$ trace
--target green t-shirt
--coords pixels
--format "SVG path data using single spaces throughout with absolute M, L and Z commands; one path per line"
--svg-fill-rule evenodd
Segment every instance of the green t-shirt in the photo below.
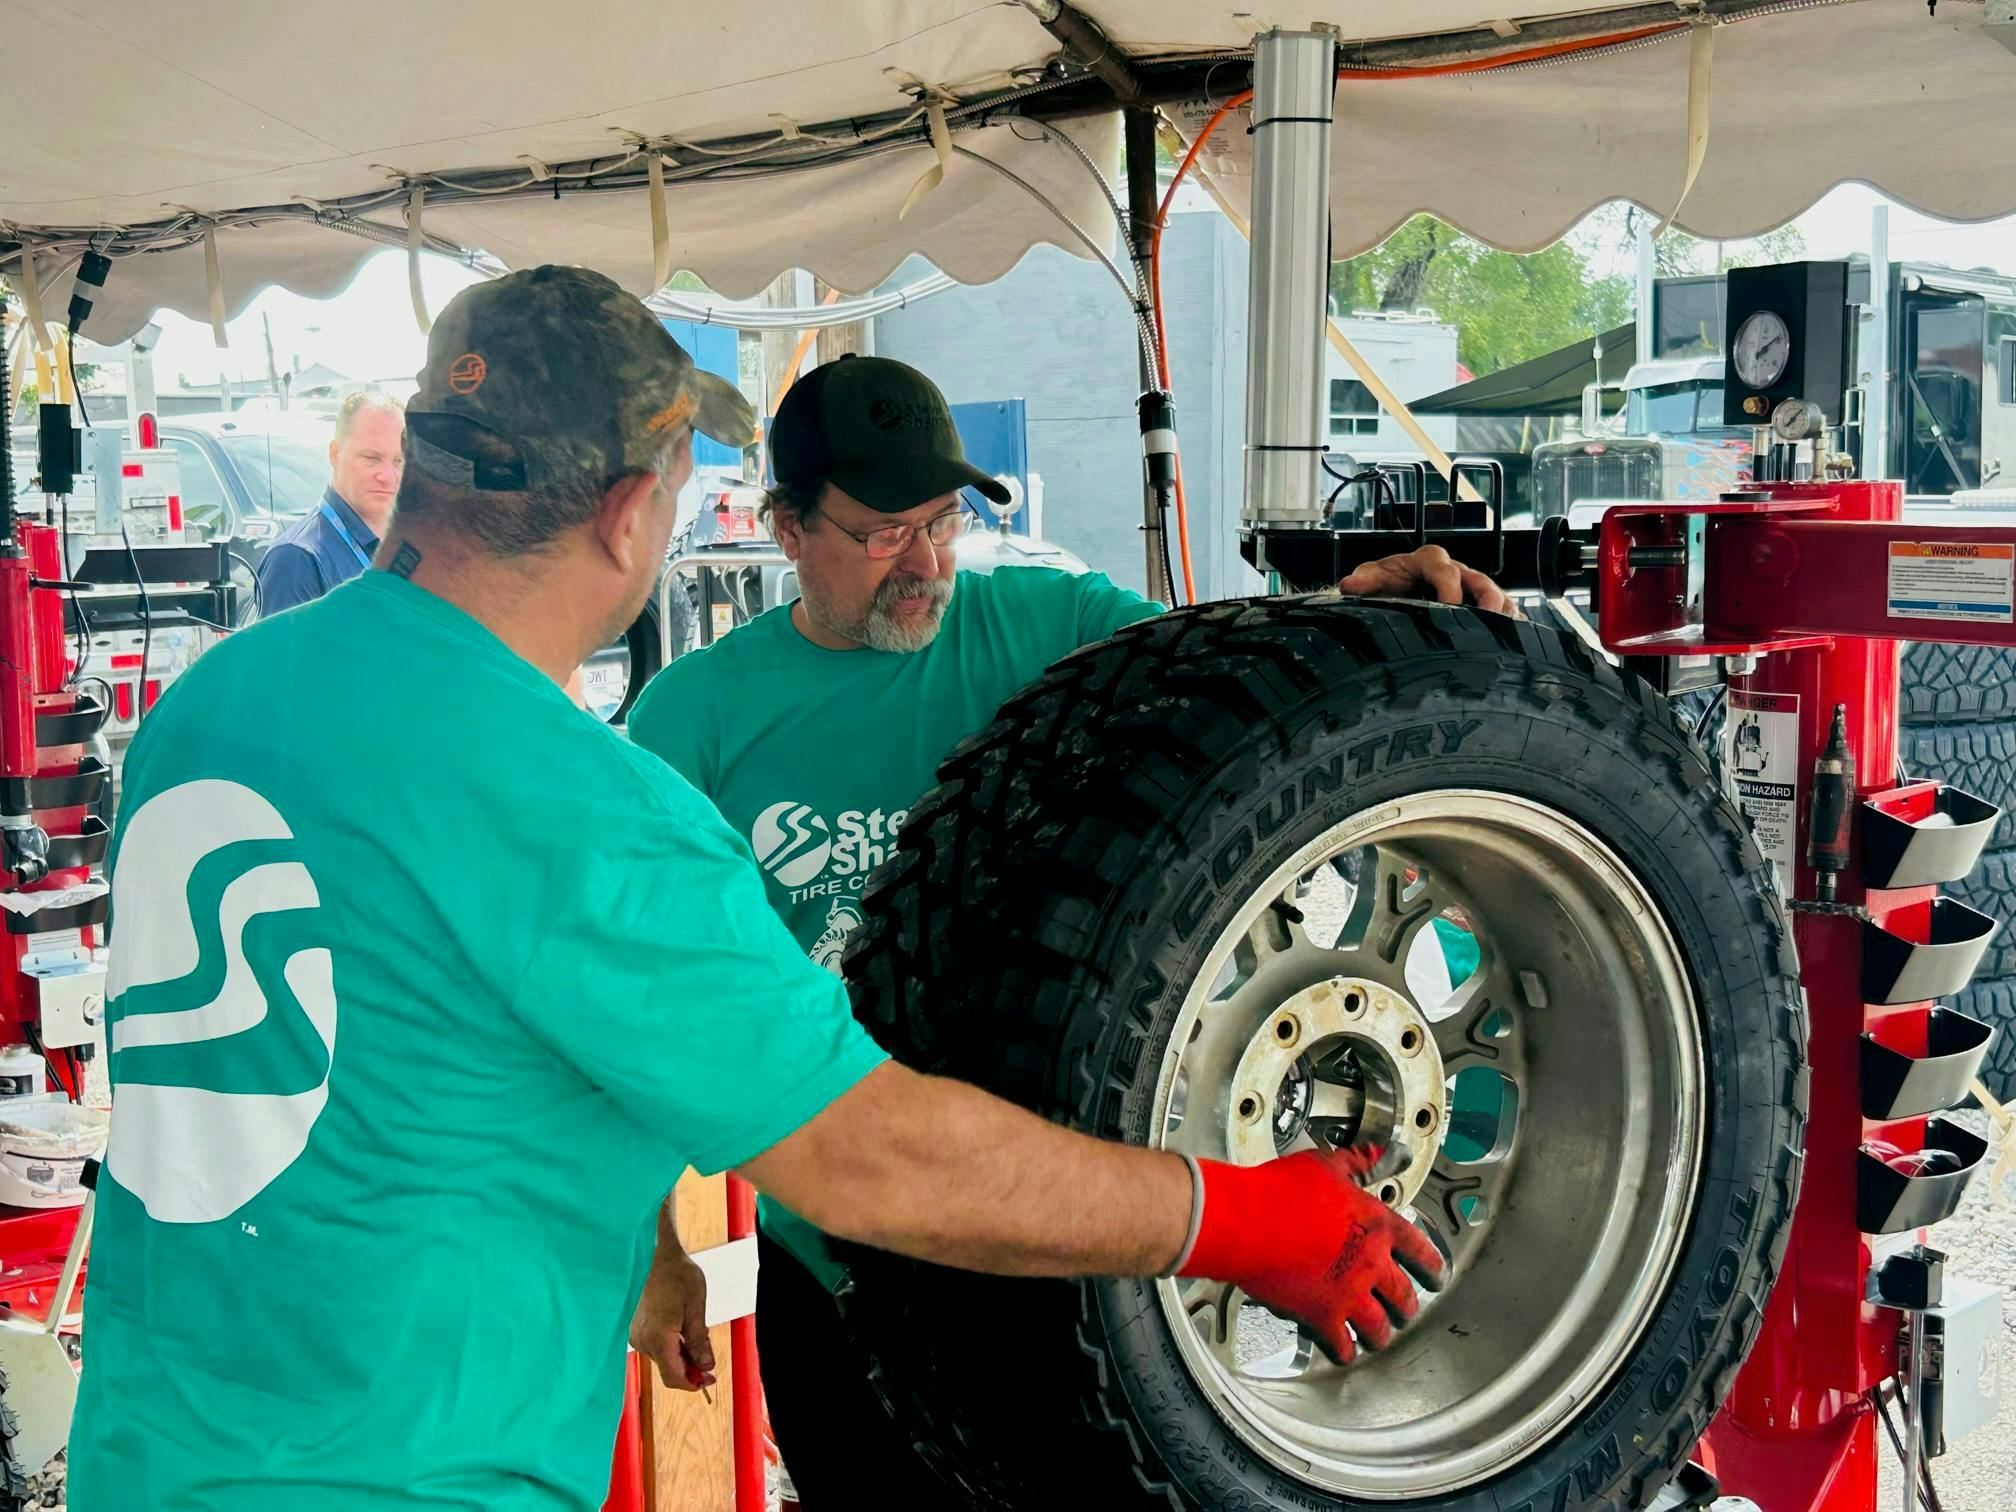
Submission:
M 89 1278 L 90 1348 L 72 1440 L 69 1496 L 77 1512 L 333 1512 L 395 1506 L 550 1512 L 600 1507 L 606 1492 L 629 1318 L 649 1260 L 652 1210 L 688 1163 L 708 1173 L 745 1162 L 800 1126 L 880 1062 L 831 977 L 811 967 L 769 911 L 744 845 L 681 778 L 574 707 L 554 684 L 449 603 L 386 573 L 373 574 L 232 638 L 193 666 L 149 716 L 130 750 L 112 864 L 114 937 L 108 1020 L 115 1113 Z
M 961 573 L 938 636 L 922 652 L 832 651 L 815 646 L 792 625 L 789 607 L 771 610 L 707 648 L 679 658 L 654 679 L 630 714 L 631 739 L 664 759 L 714 802 L 737 835 L 747 838 L 762 869 L 770 903 L 814 961 L 837 974 L 846 937 L 860 921 L 859 898 L 867 874 L 892 851 L 908 810 L 933 785 L 936 769 L 959 741 L 987 725 L 1000 705 L 1062 657 L 1163 609 L 1097 574 L 1071 575 L 1047 568 L 1002 568 L 989 575 Z M 840 1279 L 816 1230 L 766 1197 L 760 1205 L 763 1227 L 831 1287 Z
M 769 611 L 708 648 L 680 657 L 654 679 L 631 712 L 630 739 L 662 758 L 716 804 L 732 829 L 750 843 L 764 876 L 769 899 L 803 949 L 836 973 L 846 936 L 859 921 L 858 898 L 868 873 L 892 851 L 907 811 L 933 785 L 936 769 L 959 741 L 985 726 L 1001 704 L 1062 657 L 1163 609 L 1097 574 L 1071 575 L 1048 568 L 1020 567 L 985 575 L 961 572 L 938 636 L 922 652 L 830 651 L 812 644 L 792 625 L 789 607 Z

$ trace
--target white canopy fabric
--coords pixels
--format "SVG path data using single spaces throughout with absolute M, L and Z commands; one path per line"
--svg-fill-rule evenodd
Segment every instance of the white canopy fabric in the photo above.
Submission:
M 1702 168 L 1677 217 L 1679 226 L 1706 239 L 1739 239 L 1782 226 L 1842 182 L 1867 182 L 1924 213 L 1952 220 L 1983 220 L 2016 212 L 2016 54 L 1982 33 L 1983 7 L 1942 1 L 1933 17 L 1923 0 L 1861 0 L 1822 8 L 1795 8 L 1718 28 L 1713 47 L 1710 133 Z M 1413 213 L 1427 211 L 1502 249 L 1526 253 L 1551 244 L 1598 204 L 1627 198 L 1665 216 L 1678 200 L 1686 167 L 1689 39 L 1678 34 L 1598 57 L 1453 78 L 1344 80 L 1336 93 L 1332 185 L 1333 238 L 1340 258 L 1377 244 Z M 1215 177 L 1241 203 L 1251 159 L 1236 131 Z
M 666 153 L 670 259 L 728 295 L 747 295 L 795 265 L 850 293 L 872 287 L 915 252 L 967 283 L 999 277 L 1038 241 L 1086 251 L 1060 214 L 1110 248 L 1117 224 L 1104 192 L 1071 150 L 1030 120 L 962 118 L 957 107 L 1042 78 L 1059 46 L 1024 5 L 993 0 L 747 0 L 640 7 L 631 0 L 482 0 L 482 4 L 357 0 L 335 10 L 303 0 L 224 0 L 193 10 L 137 0 L 0 0 L 0 96 L 19 105 L 0 162 L 0 273 L 20 279 L 19 241 L 35 251 L 46 313 L 60 317 L 84 229 L 126 228 L 88 334 L 117 342 L 163 305 L 200 319 L 213 313 L 201 232 L 214 227 L 224 316 L 237 313 L 268 283 L 323 296 L 343 287 L 375 241 L 271 208 L 380 195 L 360 212 L 381 239 L 402 239 L 410 184 L 433 193 L 420 221 L 429 239 L 519 265 L 558 260 L 601 268 L 642 294 L 654 283 L 649 200 L 641 189 L 455 197 L 449 186 L 591 159 L 632 168 L 637 138 Z M 1708 157 L 1678 223 L 1702 236 L 1741 237 L 1781 224 L 1839 181 L 1864 180 L 1931 214 L 1973 220 L 2016 211 L 2016 56 L 1984 32 L 1982 4 L 1951 0 L 1796 0 L 1717 29 Z M 1458 77 L 1347 79 L 1338 87 L 1333 214 L 1335 255 L 1362 250 L 1420 209 L 1512 250 L 1543 247 L 1599 202 L 1628 197 L 1664 214 L 1678 197 L 1686 157 L 1689 42 L 1684 34 L 1553 64 Z M 1083 0 L 1079 7 L 1142 62 L 1225 55 L 1198 98 L 1170 112 L 1187 127 L 1246 78 L 1238 53 L 1265 24 L 1335 23 L 1347 65 L 1363 43 L 1499 24 L 1507 50 L 1522 44 L 1506 0 L 1308 0 L 1278 17 L 1218 0 Z M 899 216 L 914 183 L 939 160 L 916 120 L 872 153 L 757 176 L 686 179 L 738 137 L 813 159 L 860 139 L 848 120 L 919 112 L 923 98 L 950 100 L 950 145 L 1011 169 L 1029 188 L 955 153 L 940 183 Z M 1118 172 L 1119 117 L 1112 111 L 1060 123 L 1109 177 Z M 1236 201 L 1248 176 L 1243 117 L 1222 127 L 1206 165 Z M 1638 27 L 1657 6 L 1551 1 L 1544 16 L 1610 12 Z M 833 144 L 780 139 L 817 127 Z M 120 255 L 152 238 L 177 250 Z

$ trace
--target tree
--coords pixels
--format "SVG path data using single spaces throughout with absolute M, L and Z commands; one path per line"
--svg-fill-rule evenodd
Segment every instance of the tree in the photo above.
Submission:
M 1505 254 L 1451 229 L 1431 216 L 1419 215 L 1407 222 L 1375 250 L 1332 264 L 1330 290 L 1338 314 L 1361 310 L 1402 311 L 1425 307 L 1459 329 L 1459 359 L 1479 377 L 1620 325 L 1630 319 L 1632 291 L 1627 279 L 1595 275 L 1583 250 L 1567 240 L 1530 255 Z
M 1731 267 L 1744 267 L 1801 260 L 1806 252 L 1803 235 L 1796 225 L 1788 224 L 1754 238 L 1732 241 L 1703 240 L 1677 228 L 1660 233 L 1655 245 L 1655 270 L 1658 277 L 1679 277 L 1722 272 Z M 1600 234 L 1632 244 L 1650 213 L 1637 206 L 1609 206 L 1592 216 L 1589 223 Z

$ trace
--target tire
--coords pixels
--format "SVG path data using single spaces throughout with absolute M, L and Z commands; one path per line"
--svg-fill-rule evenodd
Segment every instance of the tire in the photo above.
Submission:
M 2016 930 L 2011 927 L 2016 921 L 2016 851 L 2000 850 L 1983 855 L 1968 878 L 1941 888 L 1942 892 L 2002 923 L 1977 967 L 1977 977 L 1987 979 L 2016 976 Z
M 1073 1129 L 1138 1144 L 1161 1137 L 1151 1095 L 1206 951 L 1242 899 L 1266 896 L 1286 860 L 1329 826 L 1439 802 L 1529 805 L 1574 819 L 1630 869 L 1682 960 L 1704 1072 L 1697 1085 L 1704 1150 L 1664 1269 L 1610 1371 L 1487 1475 L 1396 1497 L 1298 1476 L 1255 1450 L 1201 1385 L 1154 1281 L 1020 1281 L 970 1275 L 857 1248 L 848 1316 L 874 1356 L 877 1386 L 964 1506 L 1014 1509 L 1055 1504 L 1066 1480 L 1075 1504 L 1119 1508 L 1602 1509 L 1643 1506 L 1682 1463 L 1734 1381 L 1780 1267 L 1800 1174 L 1807 1081 L 1804 1014 L 1789 926 L 1746 827 L 1658 696 L 1558 634 L 1496 615 L 1332 596 L 1205 605 L 1135 626 L 1060 663 L 952 754 L 869 887 L 846 961 L 857 1016 L 889 1051 L 915 1067 L 974 1081 Z M 1488 1340 L 1454 1345 L 1428 1313 L 1395 1350 L 1486 1349 Z M 1470 1275 L 1494 1279 L 1480 1266 L 1430 1305 L 1451 1307 Z M 1545 990 L 1518 1010 L 1547 1022 Z
M 1980 1070 L 1980 1080 L 1998 1101 L 2006 1104 L 2016 1102 L 2016 976 L 1979 977 L 1952 998 L 1951 1006 L 1993 1027 L 1997 1031 Z
M 668 663 L 692 648 L 695 642 L 695 626 L 697 615 L 690 577 L 683 575 L 675 590 L 667 597 L 668 623 L 666 630 L 666 642 L 662 657 L 663 662 Z
M 2005 814 L 1989 844 L 1997 850 L 2016 844 L 2016 832 L 2008 815 L 2016 809 L 2016 720 L 1997 720 L 1929 728 L 1903 728 L 1899 737 L 1900 756 L 1910 779 L 1944 781 L 2003 809 Z
M 5 1373 L 0 1371 L 0 1512 L 19 1512 L 30 1505 L 28 1478 L 14 1454 L 15 1440 L 18 1424 L 15 1415 L 8 1404 L 7 1396 L 9 1383 Z
M 2001 647 L 1913 643 L 1904 648 L 1901 678 L 1901 717 L 1907 725 L 1931 726 L 2005 720 L 2016 716 L 2016 651 Z

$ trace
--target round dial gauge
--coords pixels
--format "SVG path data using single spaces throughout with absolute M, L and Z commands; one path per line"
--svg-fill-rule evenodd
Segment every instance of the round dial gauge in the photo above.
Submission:
M 1781 401 L 1773 412 L 1771 419 L 1772 429 L 1781 440 L 1795 442 L 1811 439 L 1820 433 L 1824 424 L 1824 416 L 1817 405 L 1795 397 Z
M 1733 345 L 1733 361 L 1738 378 L 1747 386 L 1754 389 L 1769 388 L 1785 374 L 1791 354 L 1791 340 L 1788 328 L 1781 316 L 1769 311 L 1757 311 L 1746 319 L 1736 333 Z

